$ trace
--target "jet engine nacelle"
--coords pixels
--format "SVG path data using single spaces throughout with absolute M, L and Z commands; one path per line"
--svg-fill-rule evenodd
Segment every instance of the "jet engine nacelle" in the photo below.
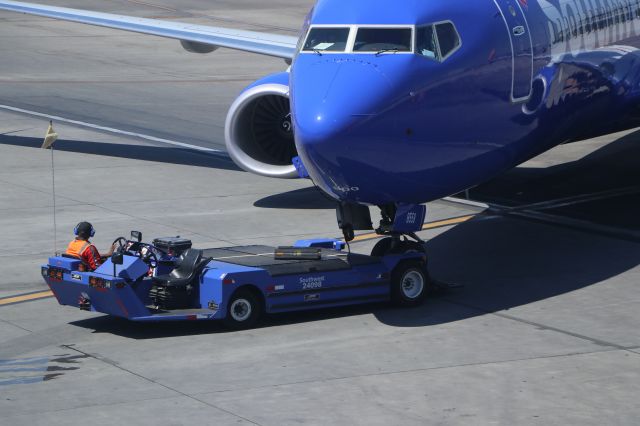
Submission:
M 182 47 L 187 51 L 193 53 L 205 54 L 210 53 L 218 49 L 218 46 L 207 44 L 189 41 L 184 40 L 180 40 Z
M 259 80 L 246 88 L 230 107 L 225 124 L 225 137 L 227 150 L 234 162 L 247 171 L 268 177 L 287 178 L 297 178 L 298 174 L 292 162 L 293 158 L 297 156 L 291 117 L 289 98 L 289 72 L 284 72 L 271 75 Z

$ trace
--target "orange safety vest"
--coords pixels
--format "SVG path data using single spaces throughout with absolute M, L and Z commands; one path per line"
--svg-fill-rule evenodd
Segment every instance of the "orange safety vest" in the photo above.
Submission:
M 87 248 L 92 244 L 87 241 L 77 239 L 70 242 L 66 251 L 66 255 L 67 254 L 77 257 L 78 259 L 82 259 L 82 255 Z

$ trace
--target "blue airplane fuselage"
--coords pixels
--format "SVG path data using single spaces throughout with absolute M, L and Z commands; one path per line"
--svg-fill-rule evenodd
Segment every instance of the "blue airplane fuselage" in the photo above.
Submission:
M 450 0 L 444 1 L 320 0 L 310 14 L 304 32 L 318 28 L 348 28 L 344 49 L 333 43 L 311 42 L 294 58 L 289 81 L 296 148 L 315 184 L 339 200 L 378 205 L 390 203 L 421 203 L 450 195 L 483 182 L 563 142 L 639 125 L 633 118 L 638 99 L 640 68 L 640 1 L 600 0 Z M 360 29 L 411 28 L 413 45 L 407 52 L 378 43 L 380 51 L 359 51 Z M 447 26 L 437 28 L 439 58 L 427 49 L 420 50 L 421 37 L 431 40 L 431 24 Z M 444 33 L 454 27 L 456 35 Z

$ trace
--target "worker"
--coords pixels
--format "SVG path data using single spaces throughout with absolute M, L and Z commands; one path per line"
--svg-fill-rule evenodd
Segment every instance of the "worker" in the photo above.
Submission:
M 69 243 L 66 254 L 71 255 L 80 259 L 89 267 L 91 271 L 95 270 L 105 259 L 113 254 L 114 246 L 112 246 L 108 253 L 102 257 L 97 250 L 97 248 L 88 240 L 95 235 L 95 230 L 90 222 L 82 222 L 78 223 L 74 229 L 75 239 Z

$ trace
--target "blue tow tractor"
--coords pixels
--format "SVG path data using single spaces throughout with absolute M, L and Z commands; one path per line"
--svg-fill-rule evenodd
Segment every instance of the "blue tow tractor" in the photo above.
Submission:
M 272 247 L 259 245 L 201 249 L 193 248 L 190 240 L 177 237 L 157 238 L 150 243 L 143 242 L 141 233 L 133 231 L 129 239 L 121 237 L 115 240 L 119 249 L 93 272 L 82 261 L 65 255 L 50 257 L 48 263 L 42 266 L 42 275 L 60 304 L 121 317 L 134 321 L 221 320 L 230 328 L 241 329 L 253 326 L 263 313 L 287 312 L 383 301 L 391 301 L 400 306 L 413 306 L 422 302 L 431 288 L 425 252 L 414 242 L 388 237 L 379 242 L 370 256 L 346 252 L 344 242 L 332 239 L 303 240 L 290 247 Z

